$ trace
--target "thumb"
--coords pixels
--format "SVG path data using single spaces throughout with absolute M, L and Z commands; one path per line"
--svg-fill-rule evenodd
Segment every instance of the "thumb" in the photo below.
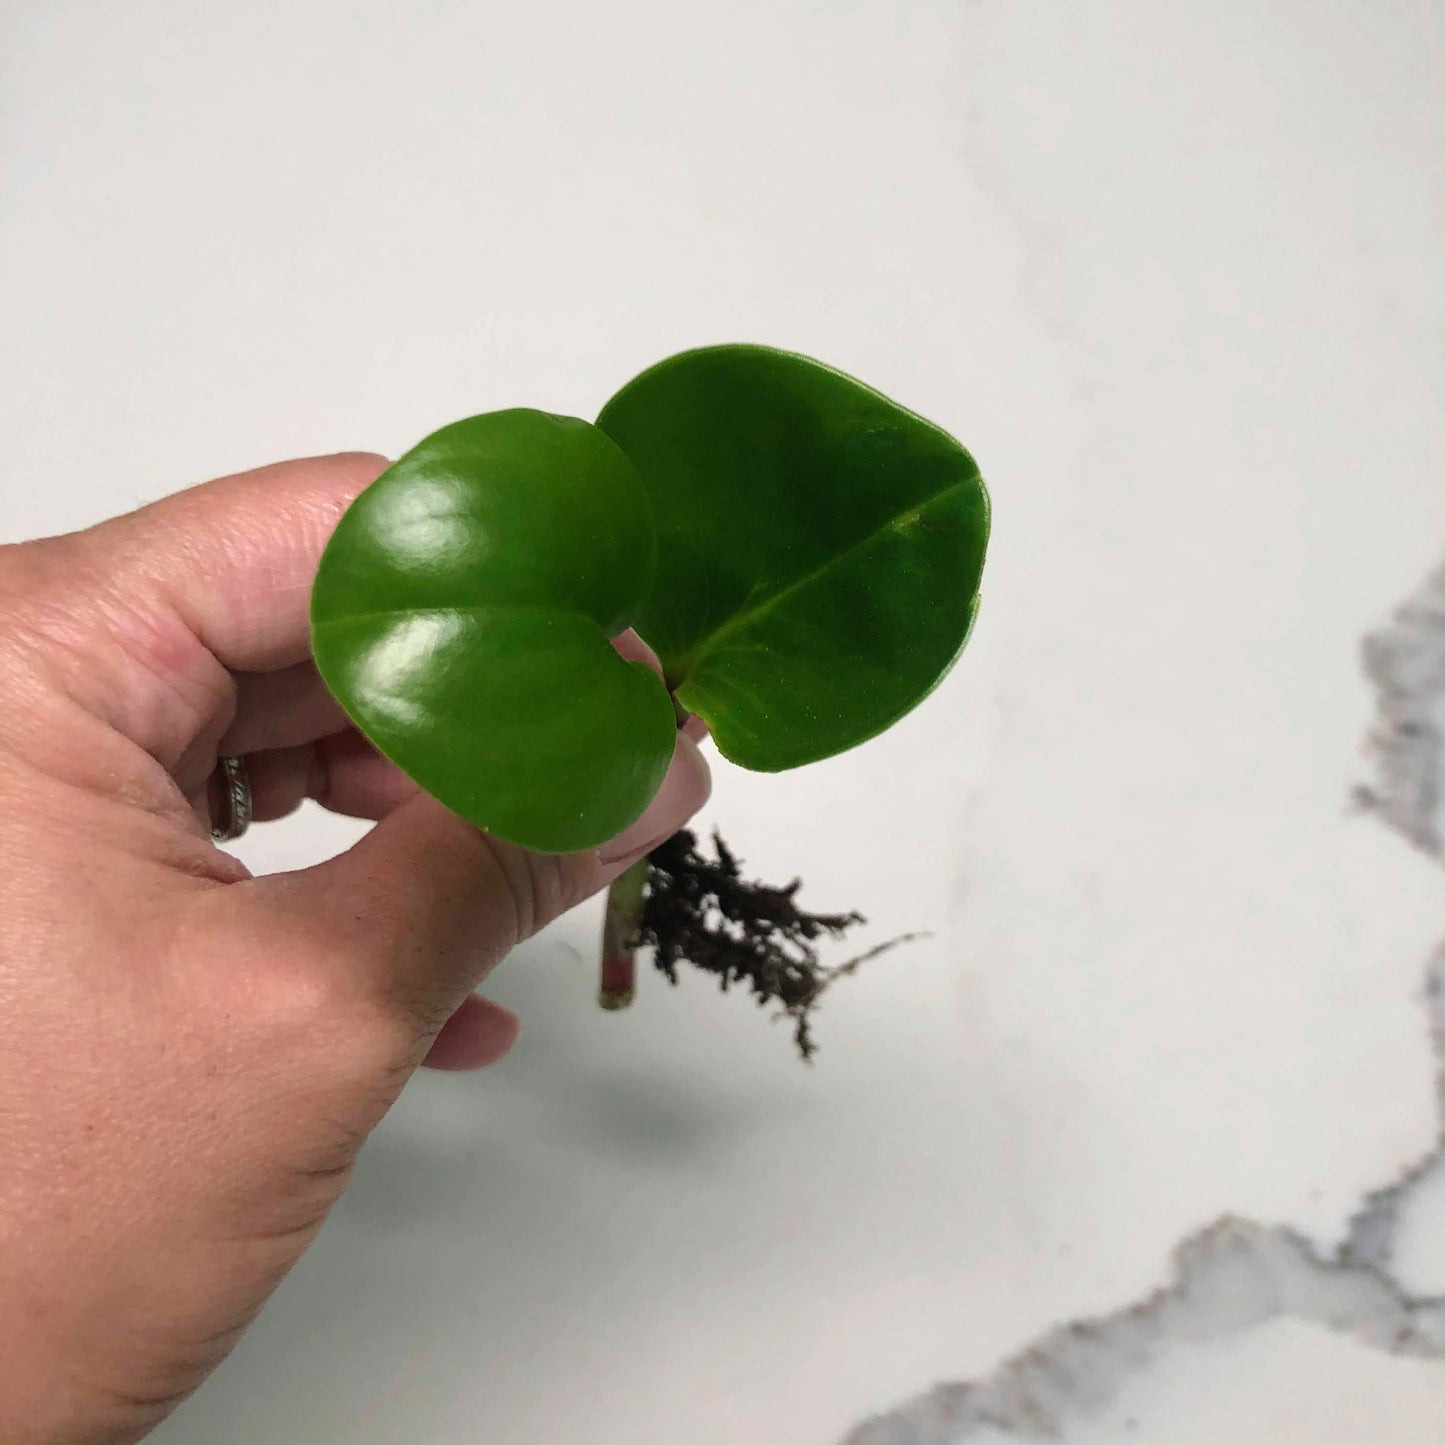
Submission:
M 614 841 L 598 850 L 564 855 L 540 854 L 502 841 L 474 827 L 423 793 L 402 804 L 348 851 L 288 880 L 301 890 L 310 927 L 322 929 L 365 974 L 366 983 L 409 1014 L 422 1037 L 429 1037 L 509 950 L 585 898 L 601 890 L 660 841 L 677 831 L 705 803 L 710 791 L 709 767 L 692 738 L 679 734 L 671 766 L 657 794 L 639 819 Z

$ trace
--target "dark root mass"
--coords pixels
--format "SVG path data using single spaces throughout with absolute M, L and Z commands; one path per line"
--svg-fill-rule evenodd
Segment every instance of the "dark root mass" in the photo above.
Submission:
M 816 1052 L 811 1031 L 812 1014 L 821 996 L 832 983 L 902 939 L 896 939 L 846 963 L 829 967 L 820 960 L 816 944 L 822 938 L 839 938 L 865 919 L 859 913 L 813 914 L 800 909 L 795 901 L 800 879 L 778 888 L 742 878 L 739 863 L 717 832 L 712 835 L 716 858 L 705 857 L 693 832 L 684 829 L 652 851 L 636 943 L 652 948 L 655 965 L 675 985 L 679 963 L 687 963 L 717 978 L 723 991 L 744 983 L 761 1006 L 776 1004 L 793 1025 L 795 1043 L 805 1061 Z

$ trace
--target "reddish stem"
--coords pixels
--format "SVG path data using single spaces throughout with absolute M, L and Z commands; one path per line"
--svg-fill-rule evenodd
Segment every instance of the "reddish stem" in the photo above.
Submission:
M 644 889 L 648 874 L 649 861 L 645 856 L 614 881 L 608 892 L 603 932 L 599 995 L 599 1003 L 604 1009 L 617 1010 L 627 1008 L 634 1000 L 636 977 L 635 940 L 642 913 Z

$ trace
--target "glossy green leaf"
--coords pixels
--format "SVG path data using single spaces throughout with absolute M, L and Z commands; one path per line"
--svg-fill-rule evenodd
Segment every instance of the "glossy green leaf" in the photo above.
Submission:
M 514 409 L 460 421 L 426 438 L 361 495 L 341 520 L 322 559 L 312 598 L 313 650 L 322 677 L 359 728 L 421 786 L 459 814 L 504 838 L 552 853 L 596 846 L 634 821 L 659 786 L 675 747 L 674 713 L 664 685 L 644 665 L 621 660 L 608 640 L 628 625 L 654 578 L 656 552 L 647 498 L 627 457 L 601 432 L 582 420 Z
M 340 523 L 323 558 L 313 596 L 313 648 L 322 675 L 360 729 L 425 788 L 459 813 L 502 837 L 550 852 L 595 846 L 635 820 L 659 784 L 674 746 L 673 708 L 664 686 L 644 667 L 619 660 L 607 639 L 631 623 L 658 651 L 680 703 L 707 720 L 722 752 L 750 769 L 781 770 L 835 754 L 884 730 L 932 690 L 963 647 L 974 615 L 989 526 L 988 497 L 971 456 L 943 431 L 850 378 L 808 359 L 757 346 L 726 346 L 685 353 L 645 372 L 609 402 L 596 425 L 522 409 L 469 419 L 429 436 L 360 497 Z
M 783 770 L 833 755 L 876 735 L 909 711 L 942 679 L 966 641 L 976 608 L 989 527 L 989 500 L 977 466 L 964 447 L 941 430 L 860 383 L 807 358 L 763 347 L 736 345 L 691 351 L 660 363 L 624 387 L 605 407 L 597 423 L 634 461 L 651 501 L 660 551 L 656 580 L 633 624 L 662 657 L 668 681 L 684 706 L 707 720 L 721 752 L 742 766 L 765 771 Z

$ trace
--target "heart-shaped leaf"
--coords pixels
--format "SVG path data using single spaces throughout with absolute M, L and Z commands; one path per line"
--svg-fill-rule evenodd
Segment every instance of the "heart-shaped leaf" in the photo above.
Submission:
M 931 692 L 963 649 L 976 609 L 989 527 L 988 496 L 972 456 L 945 432 L 856 381 L 807 358 L 758 346 L 733 345 L 684 352 L 642 373 L 608 402 L 597 423 L 633 460 L 651 500 L 659 547 L 657 578 L 635 620 L 636 629 L 657 650 L 679 702 L 708 721 L 720 751 L 746 768 L 776 772 L 836 754 L 882 732 Z
M 363 493 L 342 518 L 323 556 L 312 597 L 313 652 L 326 683 L 361 730 L 412 778 L 454 811 L 502 837 L 543 851 L 564 852 L 598 845 L 634 821 L 659 786 L 675 746 L 675 715 L 665 687 L 645 665 L 620 659 L 608 639 L 627 626 L 653 580 L 656 552 L 647 499 L 630 461 L 610 439 L 585 421 L 513 409 L 460 421 L 427 437 Z
M 348 510 L 324 554 L 313 596 L 313 649 L 323 677 L 362 731 L 421 785 L 463 816 L 509 840 L 551 852 L 593 847 L 635 820 L 657 787 L 673 750 L 674 712 L 665 687 L 644 667 L 619 660 L 607 639 L 630 623 L 657 649 L 680 703 L 708 720 L 721 751 L 741 765 L 771 772 L 830 756 L 877 734 L 912 708 L 938 683 L 964 645 L 975 611 L 989 524 L 988 497 L 971 456 L 944 432 L 859 383 L 809 359 L 759 346 L 724 346 L 681 354 L 645 372 L 612 398 L 596 425 L 522 409 L 473 418 L 433 434 L 391 468 Z

